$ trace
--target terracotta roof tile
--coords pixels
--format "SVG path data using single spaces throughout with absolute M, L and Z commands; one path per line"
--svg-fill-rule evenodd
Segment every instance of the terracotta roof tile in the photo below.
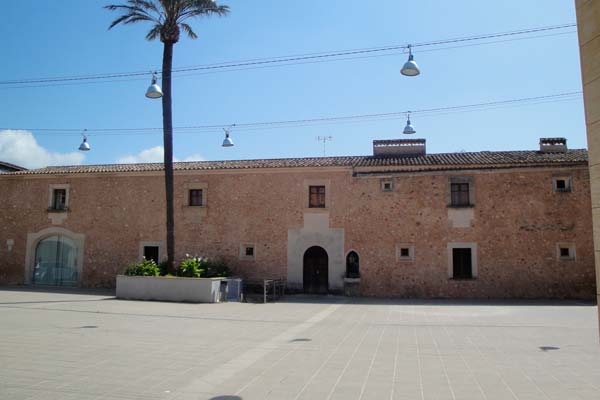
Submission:
M 429 154 L 417 156 L 356 156 L 301 158 L 267 159 L 220 161 L 174 162 L 174 170 L 179 171 L 210 170 L 268 168 L 330 167 L 396 167 L 402 169 L 402 167 L 422 167 L 471 166 L 475 167 L 535 165 L 568 164 L 586 164 L 588 159 L 587 150 L 583 149 L 569 150 L 565 153 L 544 153 L 537 151 L 492 151 Z M 13 172 L 4 175 L 68 174 L 95 173 L 144 172 L 163 171 L 163 163 L 145 163 L 143 164 L 120 164 L 65 166 L 55 166 L 38 169 Z

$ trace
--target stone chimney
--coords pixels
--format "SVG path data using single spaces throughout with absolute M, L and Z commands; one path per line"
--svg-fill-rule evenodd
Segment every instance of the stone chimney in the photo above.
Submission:
M 567 153 L 567 138 L 540 138 L 540 152 L 547 153 Z
M 395 139 L 391 140 L 373 140 L 373 155 L 382 157 L 395 156 L 420 156 L 426 154 L 426 143 L 425 139 Z

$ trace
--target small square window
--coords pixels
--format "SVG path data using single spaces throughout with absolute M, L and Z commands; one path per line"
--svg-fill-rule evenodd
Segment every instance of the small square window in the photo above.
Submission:
M 189 190 L 189 206 L 203 206 L 203 190 L 201 189 L 193 189 Z
M 576 256 L 575 245 L 570 243 L 561 243 L 557 245 L 557 252 L 558 260 L 563 261 L 571 261 L 575 260 Z
M 409 243 L 400 243 L 402 244 L 397 244 L 396 249 L 396 257 L 397 261 L 410 261 L 414 260 L 414 248 L 413 244 Z
M 309 208 L 326 208 L 326 197 L 325 186 L 309 186 Z
M 381 180 L 381 190 L 385 192 L 389 192 L 393 191 L 393 181 L 388 179 L 385 179 Z
M 554 191 L 557 192 L 570 192 L 572 191 L 571 186 L 571 178 L 567 176 L 568 177 L 554 177 L 553 179 L 554 187 Z
M 255 244 L 247 243 L 242 243 L 241 245 L 240 243 L 239 254 L 239 259 L 243 261 L 254 261 L 256 258 L 256 246 Z

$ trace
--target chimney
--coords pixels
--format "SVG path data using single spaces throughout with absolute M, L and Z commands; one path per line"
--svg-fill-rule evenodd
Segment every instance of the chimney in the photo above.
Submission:
M 395 139 L 391 140 L 373 140 L 373 155 L 381 157 L 404 156 L 421 156 L 426 154 L 426 143 L 425 139 Z
M 540 152 L 545 153 L 567 153 L 567 138 L 540 138 Z

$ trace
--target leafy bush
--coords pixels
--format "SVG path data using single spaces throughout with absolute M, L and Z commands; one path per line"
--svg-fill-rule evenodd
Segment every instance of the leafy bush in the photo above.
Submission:
M 180 277 L 194 277 L 196 278 L 201 277 L 204 272 L 203 264 L 204 260 L 200 257 L 189 257 L 189 255 L 186 255 L 187 258 L 183 260 L 176 270 L 176 275 Z
M 168 264 L 167 260 L 164 260 L 158 264 L 158 267 L 160 272 L 160 276 L 165 276 L 169 274 L 168 265 Z
M 127 268 L 124 275 L 133 276 L 159 276 L 160 270 L 154 260 L 149 260 L 143 259 L 143 261 L 135 263 L 131 263 Z
M 230 269 L 225 262 L 218 260 L 210 260 L 206 258 L 186 255 L 186 259 L 183 260 L 176 270 L 176 275 L 180 277 L 203 277 L 207 278 L 220 277 L 227 277 L 231 275 Z
M 206 271 L 203 277 L 211 278 L 214 277 L 227 277 L 231 275 L 231 270 L 224 261 L 218 260 L 206 260 L 205 263 L 205 267 L 204 267 Z

